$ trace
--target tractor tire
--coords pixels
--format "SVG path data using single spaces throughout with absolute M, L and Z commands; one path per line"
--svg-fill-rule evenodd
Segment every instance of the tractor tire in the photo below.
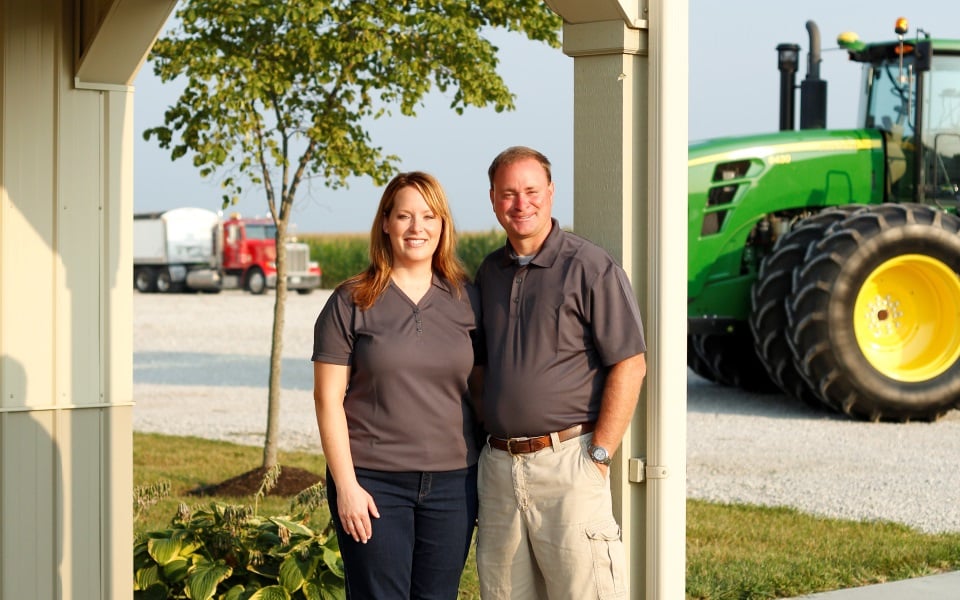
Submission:
M 886 204 L 865 209 L 834 225 L 827 236 L 809 248 L 802 268 L 797 271 L 788 305 L 788 318 L 799 369 L 824 401 L 852 417 L 872 421 L 934 421 L 960 403 L 960 245 L 960 219 L 935 208 L 917 204 Z
M 701 359 L 695 348 L 694 335 L 687 335 L 687 367 L 697 375 L 706 380 L 712 382 L 716 382 L 716 377 L 707 363 Z
M 726 386 L 738 387 L 747 391 L 758 393 L 779 393 L 780 389 L 767 373 L 760 361 L 755 351 L 752 337 L 748 329 L 742 328 L 729 333 L 719 334 L 702 334 L 693 336 L 694 346 L 699 358 L 708 367 L 716 382 Z
M 830 226 L 847 218 L 854 212 L 863 209 L 864 205 L 849 205 L 825 210 L 802 221 L 793 229 L 778 239 L 771 254 L 764 258 L 759 269 L 758 278 L 752 287 L 749 325 L 754 338 L 756 352 L 771 378 L 786 395 L 813 407 L 823 407 L 823 401 L 798 370 L 789 341 L 786 299 L 791 292 L 794 270 L 801 265 L 809 246 L 821 239 Z

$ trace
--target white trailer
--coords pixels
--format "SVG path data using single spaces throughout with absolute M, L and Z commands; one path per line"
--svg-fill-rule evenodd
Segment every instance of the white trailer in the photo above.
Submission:
M 134 243 L 134 285 L 141 292 L 166 292 L 184 289 L 211 291 L 219 291 L 221 287 L 221 276 L 219 267 L 220 243 L 220 216 L 213 211 L 192 207 L 184 207 L 156 213 L 147 213 L 134 215 L 133 239 Z

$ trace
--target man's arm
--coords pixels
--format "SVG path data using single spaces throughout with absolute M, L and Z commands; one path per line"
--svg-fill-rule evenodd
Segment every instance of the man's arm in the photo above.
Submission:
M 640 353 L 615 364 L 611 367 L 606 379 L 600 412 L 593 436 L 593 444 L 607 449 L 611 456 L 616 452 L 631 421 L 638 401 L 639 394 L 646 372 L 645 353 Z M 598 464 L 599 468 L 606 473 L 607 466 Z

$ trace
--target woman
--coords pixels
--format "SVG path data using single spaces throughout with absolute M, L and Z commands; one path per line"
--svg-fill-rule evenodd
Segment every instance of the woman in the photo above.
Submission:
M 315 406 L 327 468 L 328 499 L 344 563 L 349 599 L 455 599 L 477 515 L 475 422 L 467 382 L 475 363 L 473 342 L 477 321 L 464 269 L 456 257 L 454 227 L 446 197 L 438 181 L 424 172 L 399 173 L 385 188 L 371 231 L 369 268 L 338 286 L 316 321 L 314 341 Z

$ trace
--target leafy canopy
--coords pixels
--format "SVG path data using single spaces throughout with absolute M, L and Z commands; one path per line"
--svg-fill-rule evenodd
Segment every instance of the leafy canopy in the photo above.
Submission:
M 238 172 L 257 187 L 264 186 L 274 218 L 275 183 L 279 182 L 283 205 L 293 201 L 297 186 L 304 177 L 321 177 L 325 185 L 335 188 L 345 185 L 347 177 L 369 175 L 380 185 L 390 177 L 399 159 L 374 144 L 363 124 L 396 110 L 412 117 L 433 87 L 450 97 L 450 107 L 461 114 L 467 106 L 491 106 L 498 111 L 513 109 L 513 96 L 497 72 L 497 47 L 483 35 L 501 27 L 558 48 L 561 20 L 540 0 L 296 0 L 186 0 L 177 13 L 178 27 L 156 43 L 151 58 L 155 72 L 164 82 L 186 77 L 186 86 L 177 103 L 165 112 L 165 124 L 144 131 L 145 140 L 153 137 L 177 159 L 189 154 L 204 177 L 225 167 L 231 174 L 222 181 L 225 188 L 239 194 Z M 224 206 L 232 200 L 224 195 Z

